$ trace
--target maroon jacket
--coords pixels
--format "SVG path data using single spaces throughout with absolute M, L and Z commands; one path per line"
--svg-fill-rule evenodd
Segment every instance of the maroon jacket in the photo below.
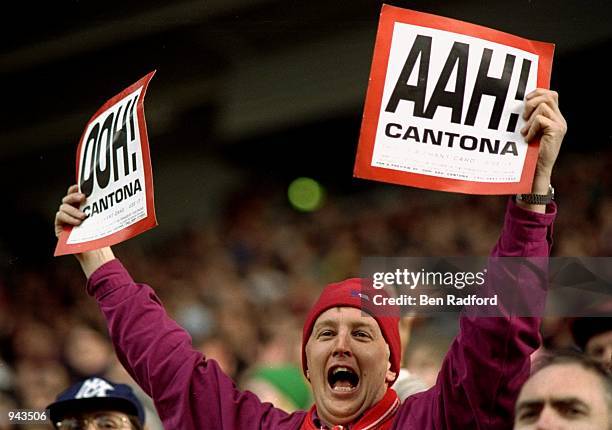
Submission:
M 105 317 L 119 359 L 139 385 L 153 398 L 160 417 L 168 430 L 232 429 L 299 429 L 307 413 L 302 411 L 289 414 L 267 403 L 262 403 L 253 393 L 239 391 L 232 380 L 224 374 L 214 360 L 206 360 L 201 353 L 193 349 L 189 335 L 167 315 L 159 299 L 148 285 L 135 283 L 119 261 L 114 260 L 105 264 L 92 274 L 87 285 L 88 293 L 95 297 Z M 391 428 L 420 430 L 433 429 L 511 429 L 514 404 L 521 386 L 529 375 L 530 355 L 540 344 L 539 317 L 471 317 L 464 314 L 460 320 L 460 332 L 446 356 L 436 384 L 428 391 L 411 396 L 398 408 Z M 556 214 L 556 206 L 550 205 L 548 214 L 538 214 L 522 210 L 511 201 L 508 205 L 502 234 L 492 252 L 493 256 L 548 257 L 552 239 L 552 223 Z M 528 275 L 518 273 L 515 280 L 522 284 L 531 282 Z

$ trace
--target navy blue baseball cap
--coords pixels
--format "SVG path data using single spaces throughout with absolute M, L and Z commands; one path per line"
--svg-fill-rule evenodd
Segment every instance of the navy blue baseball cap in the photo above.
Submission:
M 54 403 L 50 404 L 47 408 L 49 411 L 49 416 L 52 423 L 56 423 L 60 421 L 65 417 L 83 412 L 103 410 L 116 411 L 123 412 L 130 415 L 136 416 L 141 425 L 144 425 L 145 419 L 145 413 L 142 405 L 129 385 L 113 383 L 103 378 L 97 377 L 93 377 L 82 381 L 78 382 L 59 395 Z

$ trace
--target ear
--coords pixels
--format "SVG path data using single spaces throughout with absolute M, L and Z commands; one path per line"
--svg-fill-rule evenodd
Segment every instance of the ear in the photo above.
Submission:
M 392 384 L 395 379 L 397 375 L 397 373 L 390 370 L 391 366 L 390 357 L 390 349 L 387 343 L 385 343 L 386 350 L 387 354 L 387 367 L 385 377 L 385 382 L 389 384 L 389 386 Z
M 390 370 L 391 364 L 392 363 L 388 362 L 387 367 L 387 369 L 385 377 L 385 381 L 390 385 L 393 383 L 397 375 L 397 373 Z

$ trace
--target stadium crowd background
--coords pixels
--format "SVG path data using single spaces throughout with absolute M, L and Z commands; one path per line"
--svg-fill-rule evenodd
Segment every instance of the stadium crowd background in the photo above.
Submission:
M 4 106 L 0 123 L 0 181 L 4 200 L 0 212 L 0 411 L 7 408 L 42 408 L 77 378 L 101 373 L 119 382 L 128 378 L 115 358 L 95 303 L 84 292 L 84 276 L 73 257 L 53 258 L 53 215 L 67 187 L 73 182 L 76 142 L 88 119 L 105 100 L 156 67 L 145 103 L 152 156 L 159 227 L 116 247 L 116 251 L 136 280 L 152 284 L 173 316 L 191 332 L 195 343 L 243 385 L 278 396 L 270 387 L 294 378 L 299 360 L 300 332 L 306 310 L 325 283 L 358 273 L 362 256 L 487 255 L 499 233 L 506 197 L 477 197 L 411 189 L 353 179 L 351 174 L 381 1 L 357 0 L 350 2 L 260 0 L 180 1 L 131 2 L 47 2 L 34 7 L 28 2 L 17 3 L 1 31 L 0 70 Z M 610 2 L 606 0 L 487 1 L 457 0 L 436 2 L 393 0 L 386 3 L 469 21 L 525 37 L 557 43 L 551 87 L 560 93 L 560 107 L 570 126 L 553 179 L 560 208 L 555 228 L 554 256 L 610 256 L 612 252 L 612 136 L 608 128 L 612 94 L 608 69 L 601 64 L 612 43 Z M 456 328 L 454 319 L 415 319 L 404 365 L 430 385 Z M 298 176 L 314 177 L 327 191 L 322 207 L 306 214 L 293 209 L 287 201 L 287 185 Z M 571 347 L 567 319 L 547 319 L 542 329 L 547 347 Z M 279 407 L 304 406 L 309 400 L 297 382 Z M 262 363 L 279 368 L 275 375 L 258 369 Z
M 136 279 L 153 285 L 173 317 L 191 333 L 195 346 L 214 359 L 243 386 L 259 391 L 289 409 L 309 406 L 308 391 L 299 386 L 300 332 L 305 313 L 325 283 L 358 274 L 362 256 L 487 255 L 497 236 L 506 198 L 453 195 L 383 185 L 348 196 L 327 194 L 319 210 L 300 213 L 289 204 L 284 187 L 250 186 L 229 195 L 219 217 L 209 223 L 185 225 L 170 237 L 148 243 L 133 240 L 116 247 L 117 253 Z M 10 271 L 0 279 L 0 408 L 45 408 L 61 390 L 79 378 L 102 374 L 117 381 L 129 382 L 129 378 L 115 358 L 100 313 L 84 291 L 84 277 L 74 259 L 61 258 L 49 264 Z M 609 256 L 612 250 L 612 198 L 610 194 L 612 158 L 571 154 L 561 159 L 555 184 L 562 192 L 558 199 L 562 210 L 556 224 L 554 256 Z M 456 330 L 456 320 L 418 317 L 412 321 L 412 330 L 403 365 L 429 385 L 434 384 L 436 372 Z M 548 318 L 542 329 L 547 347 L 572 348 L 567 318 Z M 260 368 L 276 368 L 278 378 Z M 283 386 L 282 380 L 294 382 L 292 387 Z

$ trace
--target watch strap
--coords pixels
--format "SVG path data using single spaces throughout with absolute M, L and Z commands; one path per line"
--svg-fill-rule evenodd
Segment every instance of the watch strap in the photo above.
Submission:
M 554 188 L 549 184 L 549 189 L 547 194 L 543 195 L 544 194 L 517 194 L 517 201 L 521 201 L 528 204 L 541 205 L 545 205 L 551 203 L 554 199 Z

